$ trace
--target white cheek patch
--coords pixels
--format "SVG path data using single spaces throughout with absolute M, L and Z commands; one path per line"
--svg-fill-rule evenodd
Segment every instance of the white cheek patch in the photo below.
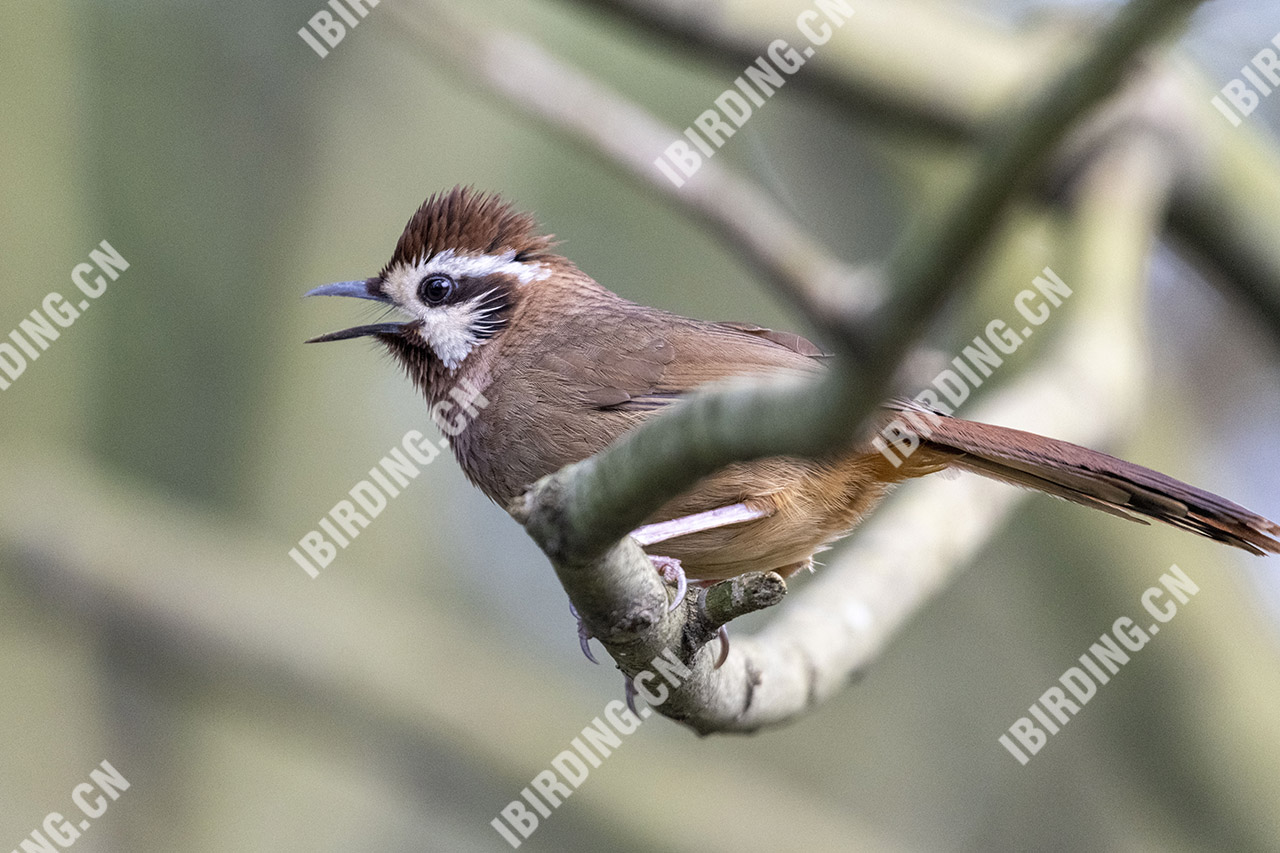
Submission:
M 455 370 L 470 353 L 489 336 L 482 334 L 489 317 L 491 291 L 459 304 L 434 307 L 424 305 L 418 295 L 419 283 L 429 275 L 446 275 L 454 279 L 483 277 L 496 274 L 512 276 L 524 286 L 550 277 L 550 269 L 542 265 L 516 262 L 514 250 L 498 255 L 459 255 L 453 250 L 447 250 L 428 260 L 420 260 L 412 265 L 401 265 L 389 271 L 384 278 L 383 291 L 400 310 L 419 322 L 418 334 L 431 348 L 438 359 L 450 370 Z
M 450 370 L 454 370 L 482 340 L 474 332 L 475 324 L 479 321 L 481 314 L 475 307 L 476 299 L 457 305 L 425 309 L 417 315 L 420 325 L 418 333 L 431 348 L 439 360 Z

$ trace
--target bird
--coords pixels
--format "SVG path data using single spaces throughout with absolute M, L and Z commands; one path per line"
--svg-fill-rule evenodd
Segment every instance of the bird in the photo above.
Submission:
M 353 297 L 378 302 L 404 315 L 398 320 L 354 327 L 313 338 L 309 343 L 371 338 L 383 345 L 433 407 L 465 387 L 479 390 L 487 402 L 449 443 L 466 478 L 504 509 L 541 478 L 602 451 L 636 426 L 672 408 L 701 387 L 745 376 L 819 376 L 829 369 L 823 351 L 802 336 L 745 323 L 701 321 L 630 301 L 608 290 L 557 251 L 555 239 L 499 195 L 459 186 L 430 196 L 409 219 L 387 264 L 373 277 L 315 287 L 308 295 Z M 749 573 L 774 571 L 786 578 L 813 565 L 814 556 L 853 530 L 895 484 L 948 469 L 972 472 L 1138 521 L 1157 520 L 1257 555 L 1280 553 L 1280 525 L 1231 501 L 1147 468 L 1078 445 L 1015 429 L 965 420 L 908 402 L 889 402 L 868 435 L 819 458 L 775 457 L 731 464 L 664 504 L 636 535 L 666 578 L 709 583 Z M 897 463 L 873 444 L 873 431 L 903 413 L 919 425 L 919 447 Z

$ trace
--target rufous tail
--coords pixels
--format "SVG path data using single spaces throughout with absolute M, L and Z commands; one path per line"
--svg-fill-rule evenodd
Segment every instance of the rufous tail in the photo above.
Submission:
M 1280 554 L 1280 525 L 1224 498 L 1155 471 L 1100 452 L 1028 432 L 945 416 L 910 403 L 893 403 L 890 407 L 906 414 L 921 440 L 921 448 L 955 455 L 949 466 L 1039 491 L 1141 523 L 1151 518 L 1256 554 Z

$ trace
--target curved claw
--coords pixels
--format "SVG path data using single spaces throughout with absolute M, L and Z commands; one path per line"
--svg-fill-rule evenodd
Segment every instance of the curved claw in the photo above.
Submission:
M 679 560 L 674 558 L 650 555 L 650 559 L 664 581 L 676 584 L 676 593 L 673 599 L 669 604 L 667 612 L 674 611 L 685 598 L 688 587 L 687 577 Z
M 577 622 L 577 631 L 581 649 L 586 658 L 594 664 L 599 665 L 599 661 L 594 656 L 590 647 L 590 642 L 591 636 L 581 618 L 571 602 L 569 608 L 571 613 Z
M 587 659 L 594 664 L 599 665 L 599 661 L 594 656 L 590 647 L 590 636 L 587 632 L 584 626 L 580 624 L 578 632 L 579 636 L 580 648 Z
M 632 679 L 624 674 L 624 691 L 626 704 L 631 713 L 638 716 L 635 703 L 635 699 L 637 692 Z
M 686 575 L 681 567 L 676 562 L 676 578 L 677 588 L 676 593 L 668 608 L 668 612 L 673 611 L 680 605 L 687 593 L 688 583 Z
M 718 633 L 721 647 L 719 654 L 713 668 L 718 669 L 724 664 L 727 659 L 729 654 L 730 646 L 727 627 L 721 626 Z

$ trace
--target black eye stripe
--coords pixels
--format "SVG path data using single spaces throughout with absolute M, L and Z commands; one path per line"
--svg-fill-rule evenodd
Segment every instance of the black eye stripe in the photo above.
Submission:
M 433 273 L 423 277 L 418 284 L 417 298 L 427 308 L 442 308 L 450 306 L 466 306 L 471 315 L 470 331 L 476 340 L 488 340 L 507 325 L 514 302 L 514 290 L 517 286 L 515 280 L 505 275 L 454 278 L 442 273 Z
M 452 301 L 461 304 L 472 304 L 476 312 L 476 317 L 471 330 L 477 339 L 482 340 L 490 338 L 506 325 L 513 302 L 512 296 L 513 282 L 505 276 L 489 276 L 485 277 L 459 279 L 457 290 Z
M 483 297 L 482 301 L 487 303 L 489 300 L 510 302 L 510 293 L 515 285 L 505 276 L 471 277 L 453 278 L 442 273 L 432 273 L 422 278 L 419 282 L 416 295 L 421 302 L 428 305 L 455 304 L 463 303 Z

